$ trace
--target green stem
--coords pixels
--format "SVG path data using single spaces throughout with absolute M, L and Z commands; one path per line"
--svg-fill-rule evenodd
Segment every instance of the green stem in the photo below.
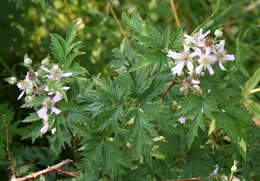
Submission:
M 14 74 L 14 73 L 4 61 L 1 57 L 0 59 L 0 62 L 6 69 L 10 74 Z

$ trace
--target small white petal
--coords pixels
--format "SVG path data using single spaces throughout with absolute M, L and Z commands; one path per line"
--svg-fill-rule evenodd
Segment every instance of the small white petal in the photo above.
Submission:
M 226 71 L 226 70 L 223 64 L 221 63 L 223 62 L 218 62 L 219 64 L 220 69 Z
M 200 84 L 200 81 L 198 80 L 192 79 L 191 82 L 193 84 Z
M 52 102 L 54 104 L 62 100 L 62 94 L 58 93 L 55 93 L 57 94 L 53 97 Z
M 72 73 L 64 73 L 63 72 L 62 77 L 67 77 L 72 76 Z
M 43 134 L 44 134 L 48 131 L 49 125 L 47 124 L 43 124 L 45 125 L 41 128 L 40 132 Z
M 49 69 L 44 66 L 41 66 L 40 68 L 45 71 L 49 73 L 51 71 Z
M 17 100 L 21 99 L 25 92 L 25 90 L 23 90 L 18 97 Z
M 71 88 L 69 87 L 62 87 L 63 90 L 69 90 Z
M 188 63 L 186 64 L 188 69 L 191 75 L 193 72 L 193 68 L 194 70 L 193 63 L 189 61 L 190 62 L 186 62 Z
M 48 116 L 47 111 L 48 111 L 47 107 L 43 107 L 38 111 L 37 112 L 38 116 L 44 120 L 47 121 L 48 120 Z
M 220 51 L 224 51 L 225 41 L 226 40 L 221 40 L 219 44 L 220 48 Z
M 196 69 L 196 74 L 201 74 L 203 67 L 203 65 L 201 63 Z
M 234 61 L 235 60 L 235 56 L 233 55 L 229 55 L 229 54 L 225 56 L 224 60 L 229 61 Z
M 51 129 L 52 136 L 54 133 L 55 135 L 56 129 L 56 128 L 55 128 Z
M 179 62 L 176 66 L 171 69 L 172 72 L 175 76 L 175 74 L 180 75 L 184 67 L 185 63 L 183 62 Z
M 207 68 L 211 76 L 212 75 L 214 74 L 214 69 L 209 65 L 207 65 Z
M 62 113 L 60 112 L 62 111 L 53 106 L 51 109 L 51 115 L 53 113 L 58 114 Z
M 193 85 L 194 88 L 198 90 L 200 89 L 200 86 L 198 85 Z
M 186 118 L 185 117 L 180 117 L 178 120 L 181 124 L 185 124 L 186 120 Z
M 167 56 L 172 58 L 173 59 L 180 59 L 181 57 L 182 56 L 178 53 L 171 50 L 169 50 Z
M 190 50 L 190 46 L 188 46 L 184 45 L 184 52 L 188 53 Z

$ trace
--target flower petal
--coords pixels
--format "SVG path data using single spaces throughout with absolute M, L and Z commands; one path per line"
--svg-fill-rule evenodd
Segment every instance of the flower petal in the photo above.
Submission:
M 194 70 L 193 71 L 194 68 L 193 63 L 190 61 L 186 63 L 188 69 L 191 74 L 192 74 Z
M 175 76 L 175 74 L 180 75 L 182 71 L 185 64 L 184 62 L 179 62 L 176 66 L 171 69 L 172 72 Z
M 167 56 L 172 58 L 173 59 L 180 59 L 181 57 L 182 56 L 178 53 L 171 50 L 169 50 Z
M 203 68 L 203 64 L 201 64 L 197 67 L 196 68 L 196 74 L 201 74 Z
M 40 131 L 43 135 L 44 134 L 48 131 L 49 126 L 48 123 L 45 123 L 43 127 L 42 127 Z
M 45 121 L 47 121 L 48 120 L 48 116 L 47 111 L 48 111 L 47 107 L 43 107 L 38 111 L 37 112 L 38 116 L 41 118 Z
M 53 97 L 52 102 L 54 104 L 62 100 L 62 94 L 58 93 L 55 93 L 57 94 Z
M 53 113 L 58 114 L 62 113 L 60 112 L 62 111 L 53 106 L 51 109 L 51 115 Z
M 214 69 L 210 66 L 212 65 L 207 65 L 207 68 L 211 76 L 212 75 L 214 74 Z
M 67 77 L 72 76 L 72 73 L 68 72 L 69 73 L 62 73 L 62 77 Z
M 18 97 L 17 100 L 21 99 L 25 92 L 25 90 L 23 90 Z
M 218 62 L 219 64 L 220 69 L 226 71 L 226 69 L 222 63 L 223 62 Z
M 224 58 L 225 61 L 234 61 L 235 60 L 235 56 L 230 54 L 227 54 Z
M 186 120 L 186 118 L 184 117 L 180 117 L 178 120 L 178 122 L 182 123 L 180 124 L 185 124 Z

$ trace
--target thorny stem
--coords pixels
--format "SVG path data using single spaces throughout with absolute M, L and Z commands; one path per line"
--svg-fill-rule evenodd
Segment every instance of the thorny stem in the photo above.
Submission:
M 13 160 L 13 156 L 10 148 L 11 139 L 10 132 L 9 124 L 5 118 L 5 115 L 3 115 L 3 118 L 6 125 L 6 150 L 9 163 L 10 162 L 12 173 L 12 178 L 15 178 L 17 176 L 16 169 L 16 163 L 14 159 Z
M 174 1 L 175 0 L 169 0 L 170 2 L 171 9 L 175 20 L 176 21 L 176 25 L 179 29 L 180 26 L 180 23 L 176 8 Z
M 72 162 L 73 161 L 66 159 L 68 160 L 63 160 L 63 161 L 53 166 L 49 167 L 46 168 L 46 169 L 36 172 L 30 174 L 26 176 L 18 178 L 12 178 L 11 181 L 22 181 L 31 180 L 36 178 L 44 174 L 47 174 L 53 172 L 51 171 L 56 171 L 61 174 L 64 174 L 70 176 L 75 176 L 79 174 L 81 172 L 70 172 L 64 171 L 59 168 L 61 168 L 68 164 Z
M 111 4 L 109 2 L 108 6 L 111 13 L 115 21 L 121 32 L 121 33 L 126 41 L 128 45 L 129 43 L 130 45 L 130 43 L 128 39 L 127 34 L 119 20 Z
M 174 85 L 178 85 L 176 84 L 178 83 L 173 80 L 169 86 L 162 92 L 161 99 L 164 99 L 165 97 Z

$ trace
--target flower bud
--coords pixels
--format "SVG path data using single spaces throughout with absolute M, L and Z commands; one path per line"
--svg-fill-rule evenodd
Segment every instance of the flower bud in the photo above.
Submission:
M 231 168 L 231 172 L 233 172 L 233 173 L 237 171 L 237 162 L 238 161 L 234 160 L 234 163 L 232 167 Z
M 50 61 L 49 60 L 49 56 L 48 56 L 42 60 L 41 63 L 41 64 L 45 66 L 49 65 Z
M 80 30 L 84 28 L 85 26 L 85 25 L 82 20 L 81 18 L 77 18 L 75 21 L 75 23 L 77 30 Z
M 217 29 L 216 31 L 215 29 L 214 35 L 218 38 L 223 36 L 223 33 L 221 29 Z
M 25 103 L 29 104 L 30 103 L 33 101 L 34 97 L 32 96 L 26 96 L 25 99 Z
M 29 58 L 27 54 L 25 54 L 24 57 L 24 65 L 28 67 L 30 67 L 32 63 L 32 59 Z
M 4 80 L 8 82 L 9 84 L 13 85 L 17 83 L 17 78 L 13 76 L 14 77 L 5 78 Z
M 26 90 L 26 95 L 30 95 L 29 96 L 33 94 L 33 89 L 29 88 L 27 89 Z

